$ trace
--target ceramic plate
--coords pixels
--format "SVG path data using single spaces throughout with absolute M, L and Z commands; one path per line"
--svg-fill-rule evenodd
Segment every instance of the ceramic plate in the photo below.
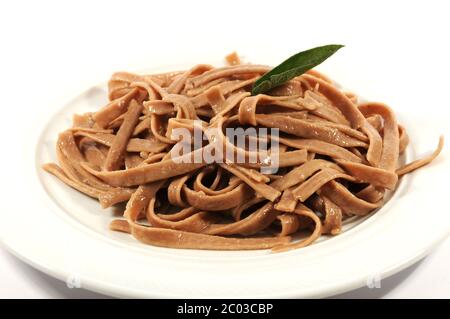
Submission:
M 71 285 L 118 297 L 240 298 L 325 297 L 360 287 L 394 274 L 423 257 L 435 246 L 448 236 L 450 229 L 450 213 L 441 205 L 448 192 L 449 155 L 446 147 L 438 159 L 425 169 L 419 170 L 402 178 L 398 187 L 380 210 L 364 218 L 348 221 L 341 236 L 323 238 L 307 248 L 274 254 L 267 251 L 219 251 L 179 250 L 143 245 L 128 235 L 107 230 L 110 220 L 120 212 L 111 209 L 103 210 L 96 201 L 70 188 L 40 168 L 43 163 L 55 161 L 55 144 L 58 133 L 71 125 L 72 114 L 94 111 L 107 102 L 106 84 L 91 87 L 69 102 L 60 104 L 55 114 L 51 107 L 31 130 L 26 155 L 27 166 L 23 168 L 27 177 L 24 190 L 14 195 L 20 211 L 7 213 L 7 218 L 0 223 L 2 240 L 5 246 L 21 259 L 44 272 L 67 282 Z M 409 116 L 407 106 L 398 105 L 394 108 L 400 122 L 406 127 L 412 141 L 401 161 L 410 161 L 426 154 L 435 148 L 440 134 L 450 135 L 442 120 L 425 113 L 421 117 Z M 168 67 L 152 71 L 174 70 L 180 67 Z

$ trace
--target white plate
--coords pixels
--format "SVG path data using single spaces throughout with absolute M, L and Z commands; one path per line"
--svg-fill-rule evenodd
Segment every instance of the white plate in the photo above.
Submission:
M 96 110 L 106 102 L 106 84 L 91 88 L 59 109 L 57 113 L 45 115 L 46 119 L 30 137 L 35 145 L 27 150 L 26 182 L 22 206 L 29 208 L 12 214 L 0 222 L 2 242 L 18 257 L 44 272 L 74 285 L 105 294 L 122 297 L 234 298 L 324 297 L 354 289 L 388 276 L 397 272 L 423 257 L 436 245 L 448 236 L 450 231 L 450 214 L 447 208 L 441 206 L 448 193 L 449 158 L 447 148 L 432 165 L 402 178 L 398 188 L 388 202 L 377 213 L 347 224 L 345 233 L 332 238 L 324 238 L 310 247 L 276 254 L 265 251 L 209 251 L 169 249 L 143 245 L 127 234 L 108 231 L 108 224 L 115 212 L 111 210 L 102 210 L 98 202 L 70 188 L 40 168 L 43 163 L 55 160 L 55 145 L 57 134 L 71 124 L 72 114 Z M 395 106 L 401 124 L 405 125 L 412 141 L 403 160 L 410 161 L 436 147 L 439 134 L 448 134 L 448 128 L 443 125 L 428 123 L 444 123 L 442 119 L 432 118 L 433 114 L 424 114 L 420 118 L 408 116 L 407 107 Z

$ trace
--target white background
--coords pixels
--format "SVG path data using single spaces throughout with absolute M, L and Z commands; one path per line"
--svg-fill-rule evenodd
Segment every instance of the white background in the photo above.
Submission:
M 8 192 L 20 192 L 20 156 L 27 145 L 27 138 L 20 130 L 40 114 L 39 105 L 52 105 L 56 111 L 59 106 L 57 101 L 66 101 L 92 84 L 106 80 L 112 72 L 119 70 L 134 70 L 157 66 L 160 60 L 182 63 L 195 57 L 199 62 L 219 60 L 232 50 L 238 50 L 247 60 L 257 63 L 282 60 L 295 52 L 322 44 L 339 43 L 347 46 L 321 68 L 335 79 L 369 99 L 384 101 L 395 109 L 395 105 L 411 105 L 409 111 L 419 117 L 422 112 L 439 111 L 445 118 L 449 116 L 450 25 L 448 1 L 289 1 L 164 1 L 74 1 L 70 3 L 59 1 L 2 2 L 0 6 L 0 81 L 2 117 L 1 130 L 2 143 L 1 174 L 2 214 L 20 216 L 20 202 L 8 202 Z M 434 298 L 450 298 L 450 292 L 450 243 L 449 239 L 425 260 L 382 282 L 380 289 L 362 289 L 343 295 L 343 297 Z M 0 297 L 52 298 L 57 297 L 100 297 L 95 294 L 78 289 L 67 289 L 63 283 L 39 273 L 0 249 Z M 255 55 L 261 59 L 254 62 Z

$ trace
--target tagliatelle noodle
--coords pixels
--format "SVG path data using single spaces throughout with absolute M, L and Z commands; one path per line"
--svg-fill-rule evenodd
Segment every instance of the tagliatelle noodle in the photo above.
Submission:
M 327 77 L 313 69 L 264 94 L 251 96 L 251 85 L 270 68 L 263 65 L 242 64 L 235 53 L 226 58 L 231 65 L 218 68 L 204 64 L 197 65 L 188 70 L 157 74 L 140 75 L 123 72 L 114 73 L 108 84 L 110 102 L 96 112 L 74 116 L 73 126 L 60 134 L 56 147 L 59 164 L 47 163 L 42 167 L 68 185 L 89 196 L 98 199 L 104 208 L 127 201 L 122 219 L 111 220 L 111 230 L 129 233 L 142 243 L 171 248 L 229 250 L 269 249 L 278 252 L 310 245 L 322 235 L 338 235 L 342 230 L 342 222 L 351 215 L 363 216 L 382 206 L 386 191 L 395 189 L 401 176 L 429 163 L 438 156 L 443 146 L 443 136 L 434 154 L 399 167 L 399 158 L 410 142 L 405 128 L 398 124 L 393 110 L 381 103 L 359 103 L 356 94 L 344 92 Z M 265 151 L 249 149 L 228 138 L 227 129 L 279 129 L 280 135 L 269 134 Z M 172 152 L 179 141 L 173 134 L 178 128 L 193 132 L 197 129 L 205 136 L 203 142 L 178 158 Z M 221 162 L 209 162 L 203 155 L 217 149 L 217 145 L 224 150 L 229 150 L 232 158 Z M 279 170 L 266 174 L 261 170 L 275 163 Z M 260 144 L 262 136 L 247 139 Z M 216 133 L 208 133 L 211 127 Z

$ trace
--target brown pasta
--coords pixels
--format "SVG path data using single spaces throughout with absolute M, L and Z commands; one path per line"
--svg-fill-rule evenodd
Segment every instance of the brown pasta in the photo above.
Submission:
M 188 70 L 161 74 L 139 75 L 122 72 L 114 74 L 109 82 L 109 103 L 98 111 L 75 116 L 73 126 L 60 134 L 56 145 L 59 164 L 45 164 L 43 168 L 70 186 L 96 199 L 106 208 L 121 202 L 127 202 L 123 218 L 111 221 L 111 230 L 129 233 L 145 244 L 175 248 L 227 250 L 266 249 L 281 251 L 308 246 L 322 235 L 338 235 L 342 229 L 342 221 L 350 216 L 363 216 L 382 206 L 386 190 L 393 190 L 397 186 L 399 177 L 431 162 L 443 148 L 443 136 L 434 154 L 399 168 L 397 161 L 409 142 L 405 128 L 398 124 L 394 112 L 382 103 L 359 103 L 356 94 L 341 91 L 329 78 L 313 69 L 266 94 L 251 96 L 251 86 L 269 67 L 261 65 L 242 64 L 235 53 L 227 57 L 230 66 L 215 68 L 209 65 L 198 65 Z M 170 153 L 177 141 L 171 135 L 172 130 L 181 127 L 192 131 L 199 120 L 201 131 L 213 126 L 222 132 L 213 138 L 246 160 L 242 163 L 175 162 Z M 250 163 L 252 152 L 229 141 L 223 133 L 230 127 L 278 128 L 282 135 L 269 137 L 279 144 L 279 169 L 277 173 L 265 175 L 257 170 L 267 164 L 261 154 L 256 154 L 257 161 Z M 212 146 L 212 136 L 201 147 L 184 156 L 194 157 Z

